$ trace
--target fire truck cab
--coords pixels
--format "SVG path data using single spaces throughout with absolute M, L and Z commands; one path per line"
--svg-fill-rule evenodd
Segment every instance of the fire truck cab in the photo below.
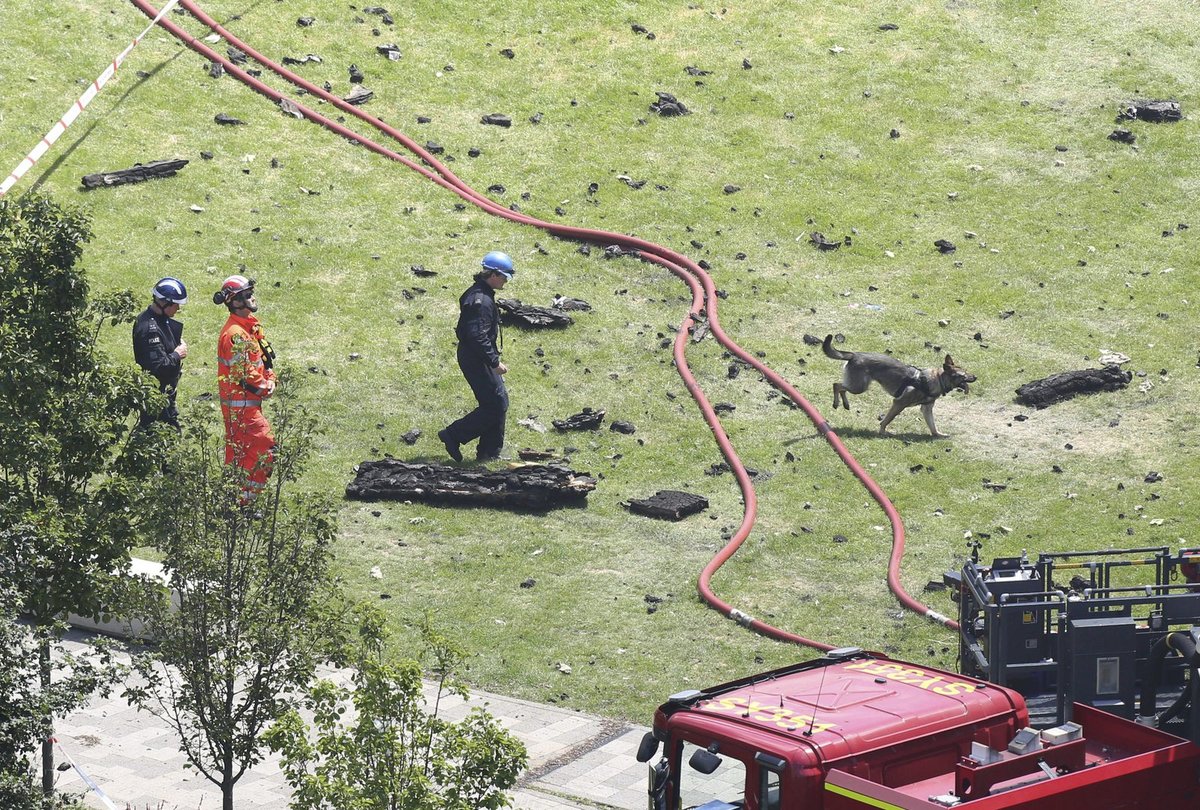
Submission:
M 1109 810 L 1169 810 L 1200 807 L 1200 745 L 1078 703 L 1071 722 L 1039 731 L 1031 729 L 1024 699 L 1014 691 L 972 678 L 893 660 L 855 648 L 842 648 L 810 661 L 710 688 L 678 693 L 657 709 L 653 730 L 643 740 L 637 759 L 650 764 L 649 810 L 846 810 L 853 808 L 924 810 L 943 808 L 1058 810 L 1076 804 Z

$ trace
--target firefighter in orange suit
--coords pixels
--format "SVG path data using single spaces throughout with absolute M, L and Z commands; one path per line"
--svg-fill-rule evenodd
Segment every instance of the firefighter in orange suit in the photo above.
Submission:
M 215 304 L 225 304 L 230 313 L 218 340 L 218 387 L 226 434 L 225 463 L 239 465 L 247 474 L 246 489 L 252 493 L 262 490 L 269 476 L 274 459 L 275 441 L 271 428 L 262 410 L 262 400 L 272 395 L 277 384 L 272 368 L 275 355 L 255 314 L 259 306 L 254 295 L 255 280 L 234 274 L 226 279 L 213 298 Z

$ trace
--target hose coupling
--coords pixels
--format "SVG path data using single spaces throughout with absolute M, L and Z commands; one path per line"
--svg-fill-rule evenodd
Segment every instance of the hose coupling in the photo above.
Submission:
M 931 620 L 940 624 L 945 625 L 951 621 L 948 617 L 934 610 L 927 610 L 926 616 Z
M 730 610 L 729 617 L 743 627 L 749 627 L 755 621 L 753 617 L 735 608 Z

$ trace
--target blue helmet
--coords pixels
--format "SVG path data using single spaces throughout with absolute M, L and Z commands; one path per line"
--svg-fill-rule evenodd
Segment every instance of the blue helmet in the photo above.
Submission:
M 511 279 L 515 273 L 512 259 L 505 253 L 498 251 L 493 251 L 486 254 L 481 263 L 484 269 L 503 275 L 507 279 Z
M 166 277 L 159 280 L 153 288 L 152 293 L 154 299 L 174 304 L 183 305 L 187 303 L 187 293 L 184 284 L 179 280 L 173 277 Z

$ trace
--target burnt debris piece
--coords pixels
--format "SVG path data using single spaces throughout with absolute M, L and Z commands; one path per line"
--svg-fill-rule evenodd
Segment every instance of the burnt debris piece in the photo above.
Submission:
M 657 101 L 649 106 L 650 111 L 661 116 L 679 116 L 691 114 L 689 109 L 681 102 L 676 99 L 673 95 L 665 92 L 656 91 Z
M 568 297 L 556 294 L 553 300 L 553 308 L 564 311 L 592 311 L 592 306 L 584 300 Z
M 141 164 L 136 164 L 130 168 L 109 172 L 103 172 L 86 175 L 82 178 L 81 182 L 85 189 L 92 189 L 109 186 L 114 186 L 137 183 L 156 178 L 172 177 L 190 161 L 183 159 L 167 159 Z
M 1182 112 L 1180 102 L 1172 100 L 1133 100 L 1124 105 L 1117 118 L 1118 122 L 1126 120 L 1138 120 L 1157 123 L 1168 122 L 1176 122 L 1182 120 Z
M 365 461 L 357 467 L 355 479 L 346 487 L 346 498 L 361 501 L 402 500 L 540 511 L 562 506 L 581 505 L 596 486 L 596 480 L 589 475 L 558 466 L 544 465 L 519 465 L 509 469 L 492 471 L 482 467 L 473 468 L 404 462 L 396 459 L 384 459 L 377 461 Z
M 509 116 L 498 113 L 490 113 L 481 117 L 481 124 L 499 126 L 507 128 L 512 126 L 512 122 Z
M 286 114 L 296 119 L 302 119 L 304 115 L 303 111 L 298 104 L 285 97 L 279 100 L 278 104 L 281 110 Z
M 1132 132 L 1130 130 L 1118 128 L 1108 135 L 1108 139 L 1121 143 L 1133 144 L 1136 140 L 1136 135 Z
M 538 450 L 531 448 L 522 448 L 517 451 L 518 457 L 524 461 L 544 461 L 556 458 L 557 454 L 553 449 Z
M 839 248 L 842 243 L 840 240 L 830 240 L 821 232 L 814 231 L 810 235 L 810 242 L 820 250 L 834 250 Z
M 223 113 L 219 113 L 213 117 L 216 124 L 229 126 L 244 125 L 245 122 L 235 117 Z
M 530 328 L 565 328 L 573 323 L 573 319 L 564 312 L 554 309 L 523 304 L 519 299 L 497 299 L 496 303 L 501 312 L 501 316 L 505 324 L 510 324 Z
M 564 419 L 555 419 L 551 422 L 558 431 L 579 430 L 593 430 L 598 429 L 604 418 L 606 411 L 602 409 L 593 409 L 589 407 L 584 407 L 581 412 Z
M 632 499 L 623 504 L 632 513 L 668 520 L 677 521 L 707 509 L 709 504 L 706 498 L 685 492 L 673 490 L 661 490 L 649 498 L 640 500 Z
M 359 106 L 366 103 L 374 97 L 374 92 L 360 85 L 355 85 L 350 93 L 342 99 L 351 105 Z
M 395 43 L 391 43 L 376 46 L 376 51 L 381 55 L 385 56 L 392 61 L 397 61 L 402 58 L 402 53 L 399 47 Z
M 1110 364 L 1100 368 L 1085 369 L 1065 372 L 1029 382 L 1016 389 L 1016 400 L 1019 404 L 1031 406 L 1040 409 L 1082 395 L 1124 389 L 1132 379 L 1131 372 L 1122 370 L 1118 364 Z

